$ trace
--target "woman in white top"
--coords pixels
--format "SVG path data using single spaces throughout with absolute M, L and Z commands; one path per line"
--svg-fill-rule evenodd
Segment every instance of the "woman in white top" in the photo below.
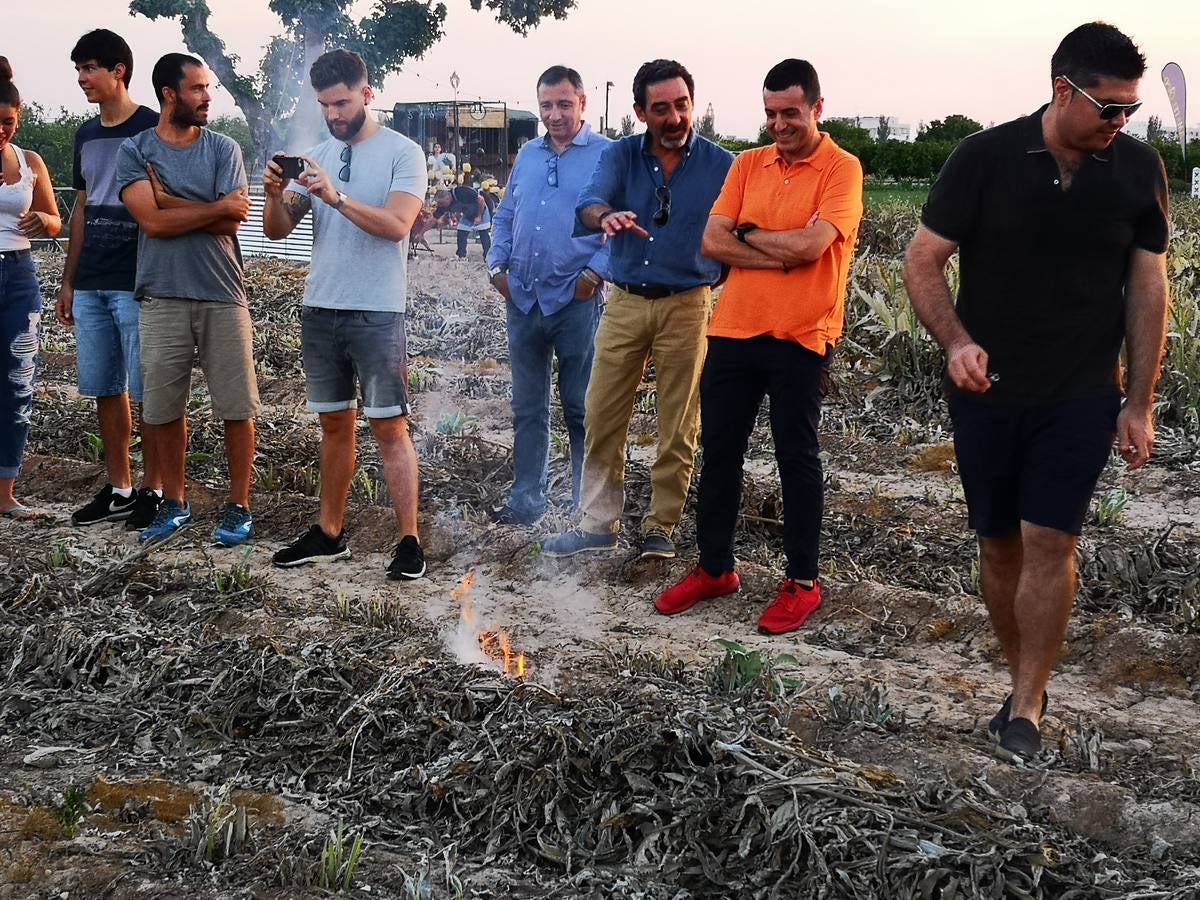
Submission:
M 38 154 L 18 148 L 12 141 L 20 122 L 20 95 L 12 81 L 12 70 L 6 58 L 0 55 L 0 516 L 12 518 L 33 518 L 37 512 L 17 501 L 12 490 L 19 471 L 31 421 L 34 384 L 37 368 L 42 301 L 31 250 L 30 238 L 57 237 L 62 225 L 47 168 Z

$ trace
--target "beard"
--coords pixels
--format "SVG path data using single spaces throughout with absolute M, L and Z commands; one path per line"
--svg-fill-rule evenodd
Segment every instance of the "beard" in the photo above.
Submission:
M 339 140 L 348 142 L 354 138 L 359 132 L 365 123 L 367 113 L 365 107 L 352 119 L 347 122 L 341 123 L 327 123 L 327 127 L 331 134 Z
M 177 101 L 171 116 L 171 123 L 180 128 L 197 127 L 202 127 L 206 125 L 208 120 L 208 111 L 207 104 L 202 104 L 196 107 L 189 107 Z
M 673 150 L 682 148 L 686 145 L 690 130 L 690 124 L 688 124 L 678 131 L 668 131 L 664 130 L 658 137 L 659 143 L 665 148 Z

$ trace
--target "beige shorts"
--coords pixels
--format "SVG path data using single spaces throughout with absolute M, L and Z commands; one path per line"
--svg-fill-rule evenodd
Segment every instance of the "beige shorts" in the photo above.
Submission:
M 190 390 L 194 355 L 198 352 L 200 366 L 206 377 L 215 418 L 226 421 L 237 421 L 255 418 L 260 408 L 253 356 L 253 329 L 247 308 L 236 303 L 169 298 L 142 297 L 139 327 L 143 384 L 143 418 L 149 424 L 166 424 L 186 415 Z

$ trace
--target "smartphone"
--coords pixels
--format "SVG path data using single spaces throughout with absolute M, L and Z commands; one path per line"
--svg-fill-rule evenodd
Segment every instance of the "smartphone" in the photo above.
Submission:
M 306 164 L 303 158 L 297 156 L 277 155 L 272 159 L 282 170 L 282 177 L 286 179 L 295 179 L 299 177 L 306 168 Z

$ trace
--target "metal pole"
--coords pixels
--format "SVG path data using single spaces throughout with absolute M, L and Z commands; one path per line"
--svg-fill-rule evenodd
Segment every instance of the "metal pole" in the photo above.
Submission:
M 456 182 L 457 176 L 461 171 L 461 162 L 459 158 L 462 151 L 462 144 L 459 123 L 459 114 L 457 94 L 460 81 L 459 77 L 456 72 L 452 72 L 450 81 L 454 94 L 454 132 L 455 154 L 454 152 Z
M 614 84 L 612 81 L 606 81 L 605 100 L 605 112 L 601 130 L 606 133 L 609 127 L 609 93 Z

